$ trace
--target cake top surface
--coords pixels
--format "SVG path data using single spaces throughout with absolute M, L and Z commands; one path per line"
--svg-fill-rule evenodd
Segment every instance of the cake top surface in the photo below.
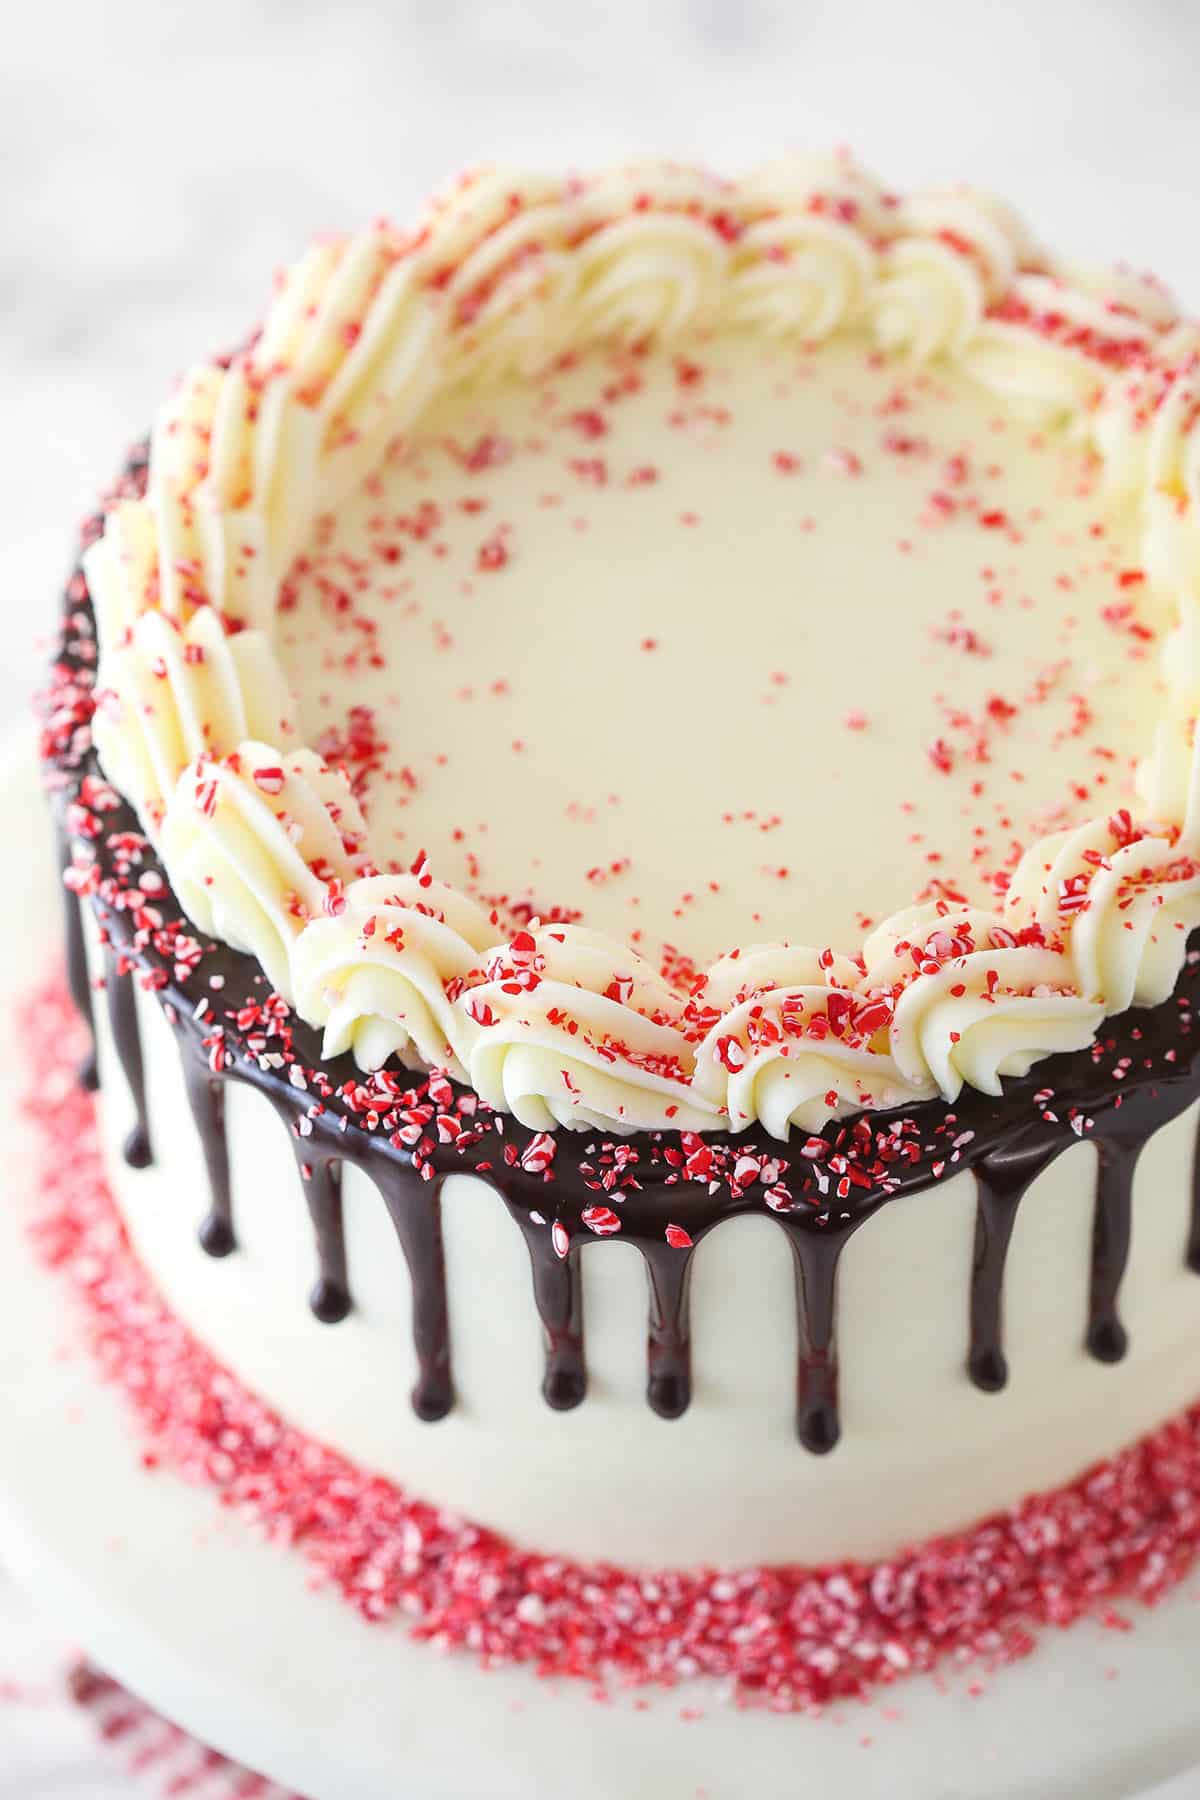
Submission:
M 102 644 L 96 738 L 107 773 L 137 807 L 197 925 L 259 959 L 273 987 L 368 1069 L 394 1055 L 449 1069 L 529 1125 L 817 1127 L 827 1116 L 997 1084 L 1051 1051 L 1086 1047 L 1106 1013 L 1167 996 L 1200 909 L 1193 760 L 1200 485 L 1198 341 L 1153 282 L 1063 271 L 996 202 L 953 188 L 900 202 L 843 159 L 791 162 L 736 185 L 670 166 L 560 183 L 480 173 L 441 196 L 417 228 L 320 243 L 287 277 L 248 351 L 191 372 L 158 421 L 147 498 L 118 505 L 87 562 Z
M 853 953 L 880 918 L 919 898 L 994 900 L 1029 836 L 1134 802 L 1132 775 L 1161 703 L 1165 604 L 1139 571 L 1136 530 L 1109 520 L 1085 451 L 1017 420 L 957 371 L 900 369 L 858 335 L 812 350 L 736 335 L 688 338 L 685 351 L 594 351 L 540 376 L 453 394 L 315 532 L 286 579 L 275 641 L 309 742 L 352 770 L 377 861 L 406 868 L 423 847 L 438 874 L 504 915 L 577 920 L 631 944 L 662 973 L 685 982 L 738 942 L 792 940 Z

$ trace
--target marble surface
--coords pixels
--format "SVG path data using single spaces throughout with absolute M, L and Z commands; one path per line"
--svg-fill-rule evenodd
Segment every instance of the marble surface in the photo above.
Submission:
M 640 152 L 694 156 L 734 171 L 789 147 L 847 143 L 898 186 L 961 175 L 1015 199 L 1043 237 L 1063 248 L 1155 268 L 1200 310 L 1200 230 L 1195 221 L 1200 122 L 1193 82 L 1200 63 L 1200 9 L 1188 0 L 928 1 L 904 7 L 878 0 L 489 0 L 208 0 L 200 9 L 162 0 L 48 0 L 22 7 L 0 61 L 0 489 L 0 592 L 13 623 L 0 671 L 0 734 L 22 730 L 75 519 L 182 364 L 233 339 L 261 307 L 270 271 L 321 228 L 406 213 L 431 184 L 462 163 L 490 159 L 578 165 Z M 1198 1776 L 1171 1787 L 1172 1800 L 1200 1794 Z

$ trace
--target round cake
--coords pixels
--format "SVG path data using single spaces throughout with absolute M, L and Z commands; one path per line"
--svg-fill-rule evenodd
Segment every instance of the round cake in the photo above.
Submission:
M 1153 280 L 1061 263 L 998 201 L 958 186 L 902 198 L 842 157 L 788 160 L 735 183 L 672 165 L 626 167 L 583 180 L 473 172 L 436 197 L 415 225 L 323 240 L 286 273 L 244 347 L 187 373 L 85 534 L 46 707 L 44 751 L 64 851 L 70 989 L 98 1040 L 107 1177 L 60 1220 L 80 1255 L 119 1259 L 122 1278 L 87 1288 L 144 1421 L 190 1465 L 252 1507 L 270 1461 L 276 1519 L 303 1488 L 304 1541 L 367 1617 L 464 1651 L 597 1681 L 731 1683 L 737 1698 L 799 1710 L 964 1651 L 1023 1651 L 1033 1627 L 1178 1578 L 1194 1555 L 1200 1487 L 1200 1204 L 1194 1171 L 1200 894 L 1200 335 Z M 292 1476 L 262 1448 L 265 1418 L 291 1457 Z

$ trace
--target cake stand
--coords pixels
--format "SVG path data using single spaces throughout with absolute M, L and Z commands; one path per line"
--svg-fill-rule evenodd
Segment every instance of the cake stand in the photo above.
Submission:
M 33 1184 L 33 1150 L 18 1113 L 20 1046 L 9 1029 L 0 1089 L 7 1175 L 0 1215 L 0 1554 L 105 1670 L 198 1738 L 316 1800 L 642 1800 L 734 1800 L 837 1795 L 857 1800 L 1039 1800 L 1084 1794 L 1095 1800 L 1131 1795 L 1200 1760 L 1200 1579 L 1184 1585 L 1152 1612 L 1131 1608 L 1132 1632 L 1087 1624 L 1044 1638 L 1028 1661 L 992 1673 L 976 1669 L 908 1680 L 869 1702 L 843 1703 L 819 1718 L 736 1711 L 709 1686 L 599 1700 L 585 1684 L 540 1682 L 529 1669 L 483 1671 L 467 1658 L 411 1643 L 397 1624 L 368 1626 L 331 1590 L 313 1590 L 304 1561 L 222 1510 L 213 1494 L 141 1465 L 139 1440 L 120 1395 L 102 1382 L 77 1341 L 69 1297 L 32 1256 L 25 1230 Z M 10 1013 L 18 992 L 57 951 L 58 906 L 44 809 L 28 749 L 15 748 L 0 765 L 0 830 L 10 877 L 0 890 L 0 1002 Z

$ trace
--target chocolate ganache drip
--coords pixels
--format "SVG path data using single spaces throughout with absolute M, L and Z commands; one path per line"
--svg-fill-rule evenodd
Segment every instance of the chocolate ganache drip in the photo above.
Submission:
M 422 1420 L 438 1421 L 451 1410 L 455 1398 L 451 1373 L 449 1326 L 441 1220 L 441 1178 L 424 1181 L 410 1162 L 391 1161 L 374 1173 L 405 1257 L 412 1286 L 412 1327 L 418 1374 L 411 1396 L 413 1408 Z
M 324 1324 L 337 1324 L 348 1315 L 352 1307 L 347 1267 L 340 1158 L 318 1139 L 302 1133 L 294 1109 L 275 1100 L 275 1111 L 288 1133 L 312 1228 L 316 1254 L 317 1276 L 309 1295 L 310 1310 Z
M 518 1202 L 508 1200 L 508 1210 L 522 1232 L 530 1255 L 535 1305 L 543 1328 L 545 1359 L 542 1393 L 548 1405 L 558 1411 L 570 1410 L 584 1400 L 587 1388 L 583 1333 L 583 1296 L 580 1262 L 582 1246 L 569 1247 L 566 1256 L 546 1255 L 546 1232 Z
M 152 1159 L 145 1089 L 144 1069 L 135 993 L 121 952 L 108 943 L 104 952 L 104 980 L 111 1040 L 135 1108 L 136 1120 L 125 1141 L 124 1159 L 134 1168 L 148 1167 Z
M 985 1392 L 999 1392 L 1008 1382 L 1008 1366 L 1003 1344 L 1003 1283 L 1008 1250 L 1020 1203 L 1039 1177 L 1068 1146 L 1059 1138 L 1046 1139 L 1035 1130 L 1017 1135 L 1011 1145 L 1001 1147 L 982 1158 L 975 1170 L 977 1187 L 976 1220 L 970 1295 L 968 1372 L 975 1385 Z
M 210 1191 L 210 1207 L 198 1229 L 199 1242 L 208 1255 L 219 1258 L 232 1254 L 237 1244 L 234 1226 L 229 1156 L 225 1124 L 224 1088 L 220 1077 L 212 1073 L 205 1060 L 189 1052 L 181 1039 L 181 1059 L 187 1096 L 204 1158 Z
M 1186 1254 L 1187 1265 L 1194 1273 L 1200 1273 L 1200 1129 L 1198 1129 L 1196 1143 L 1193 1156 L 1192 1177 L 1192 1203 Z
M 1088 1321 L 1085 1337 L 1086 1349 L 1100 1361 L 1113 1363 L 1122 1359 L 1128 1347 L 1128 1337 L 1118 1313 L 1119 1290 L 1128 1259 L 1131 1238 L 1133 1177 L 1144 1140 L 1121 1134 L 1099 1139 L 1099 1163 L 1093 1222 Z
M 798 1315 L 796 1430 L 801 1443 L 813 1454 L 826 1454 L 837 1445 L 841 1431 L 838 1401 L 836 1336 L 835 1331 L 837 1266 L 842 1251 L 852 1232 L 863 1222 L 861 1217 L 844 1221 L 821 1233 L 807 1226 L 807 1222 L 787 1220 L 785 1224 L 793 1254 Z
M 89 1047 L 78 1073 L 81 1084 L 85 1089 L 95 1091 L 99 1078 L 96 1058 L 92 997 L 86 949 L 81 901 L 63 884 L 65 957 L 68 986 L 76 1007 L 87 1029 Z M 71 837 L 62 823 L 56 826 L 56 843 L 60 873 L 64 878 L 72 863 Z
M 1200 1096 L 1200 951 L 1192 946 L 1171 1001 L 1107 1020 L 1096 1050 L 1049 1057 L 994 1097 L 968 1089 L 952 1107 L 938 1101 L 831 1122 L 800 1146 L 754 1143 L 751 1134 L 643 1132 L 613 1143 L 587 1133 L 559 1132 L 553 1142 L 489 1111 L 469 1091 L 451 1083 L 452 1100 L 427 1105 L 422 1080 L 399 1074 L 406 1119 L 456 1111 L 455 1132 L 402 1131 L 354 1102 L 363 1080 L 348 1056 L 322 1061 L 319 1037 L 300 1021 L 274 1013 L 273 1055 L 262 1055 L 239 1020 L 264 1014 L 265 982 L 254 961 L 182 926 L 201 954 L 195 983 L 173 953 L 172 927 L 139 928 L 127 885 L 132 843 L 137 872 L 161 871 L 130 807 L 107 802 L 94 827 L 62 840 L 61 859 L 79 862 L 105 942 L 109 1017 L 117 1055 L 138 1111 L 127 1154 L 136 1166 L 150 1157 L 142 1060 L 132 988 L 120 969 L 136 963 L 175 1027 L 212 1195 L 200 1241 L 215 1256 L 236 1251 L 223 1095 L 226 1080 L 246 1082 L 275 1107 L 291 1135 L 316 1247 L 315 1315 L 332 1325 L 352 1308 L 340 1182 L 347 1163 L 366 1173 L 390 1216 L 410 1276 L 417 1375 L 411 1404 L 422 1419 L 439 1420 L 454 1407 L 454 1391 L 441 1210 L 441 1186 L 450 1173 L 473 1174 L 490 1186 L 524 1237 L 545 1349 L 542 1395 L 558 1411 L 581 1404 L 587 1391 L 582 1265 L 613 1227 L 642 1254 L 647 1276 L 647 1400 L 664 1419 L 684 1413 L 692 1393 L 689 1297 L 694 1245 L 723 1222 L 749 1214 L 771 1218 L 792 1248 L 796 1299 L 796 1430 L 808 1451 L 825 1454 L 838 1442 L 837 1274 L 844 1246 L 883 1206 L 933 1187 L 946 1176 L 973 1169 L 977 1187 L 973 1256 L 964 1272 L 967 1375 L 986 1393 L 1003 1389 L 1008 1375 L 1003 1326 L 1004 1269 L 1019 1207 L 1040 1176 L 1062 1153 L 1094 1140 L 1096 1172 L 1088 1306 L 1080 1331 L 1086 1350 L 1102 1361 L 1118 1361 L 1128 1346 L 1117 1306 L 1131 1241 L 1133 1177 L 1145 1144 Z M 95 661 L 86 590 L 74 576 L 56 675 L 81 710 Z M 81 715 L 78 730 L 47 753 L 65 817 L 86 810 L 79 793 L 97 769 Z M 68 976 L 80 1011 L 90 1022 L 90 998 L 78 901 L 70 894 L 66 914 Z M 1200 1145 L 1198 1140 L 1189 1235 L 1180 1257 L 1200 1272 Z M 165 881 L 155 914 L 180 916 Z M 128 471 L 127 492 L 144 486 L 144 459 Z M 774 1169 L 769 1184 L 752 1172 L 768 1160 Z M 209 1030 L 220 1025 L 219 1054 Z
M 658 1416 L 669 1419 L 680 1417 L 691 1401 L 690 1281 L 692 1266 L 692 1248 L 675 1249 L 666 1240 L 643 1245 L 649 1290 L 649 1319 L 647 1357 L 647 1401 Z
M 310 1293 L 309 1303 L 314 1316 L 323 1323 L 336 1324 L 347 1316 L 352 1307 L 347 1268 L 341 1184 L 341 1163 L 335 1157 L 320 1155 L 308 1160 L 303 1153 L 303 1140 L 297 1140 L 297 1157 L 315 1240 L 318 1270 L 316 1281 Z
M 1132 1227 L 1133 1180 L 1139 1157 L 1155 1132 L 1181 1113 L 1196 1095 L 1185 1087 L 1175 1090 L 1134 1089 L 1125 1097 L 1123 1106 L 1097 1121 L 1098 1170 L 1093 1227 L 1086 1347 L 1098 1360 L 1111 1363 L 1121 1360 L 1127 1349 L 1127 1334 L 1118 1312 L 1119 1291 L 1128 1259 Z

